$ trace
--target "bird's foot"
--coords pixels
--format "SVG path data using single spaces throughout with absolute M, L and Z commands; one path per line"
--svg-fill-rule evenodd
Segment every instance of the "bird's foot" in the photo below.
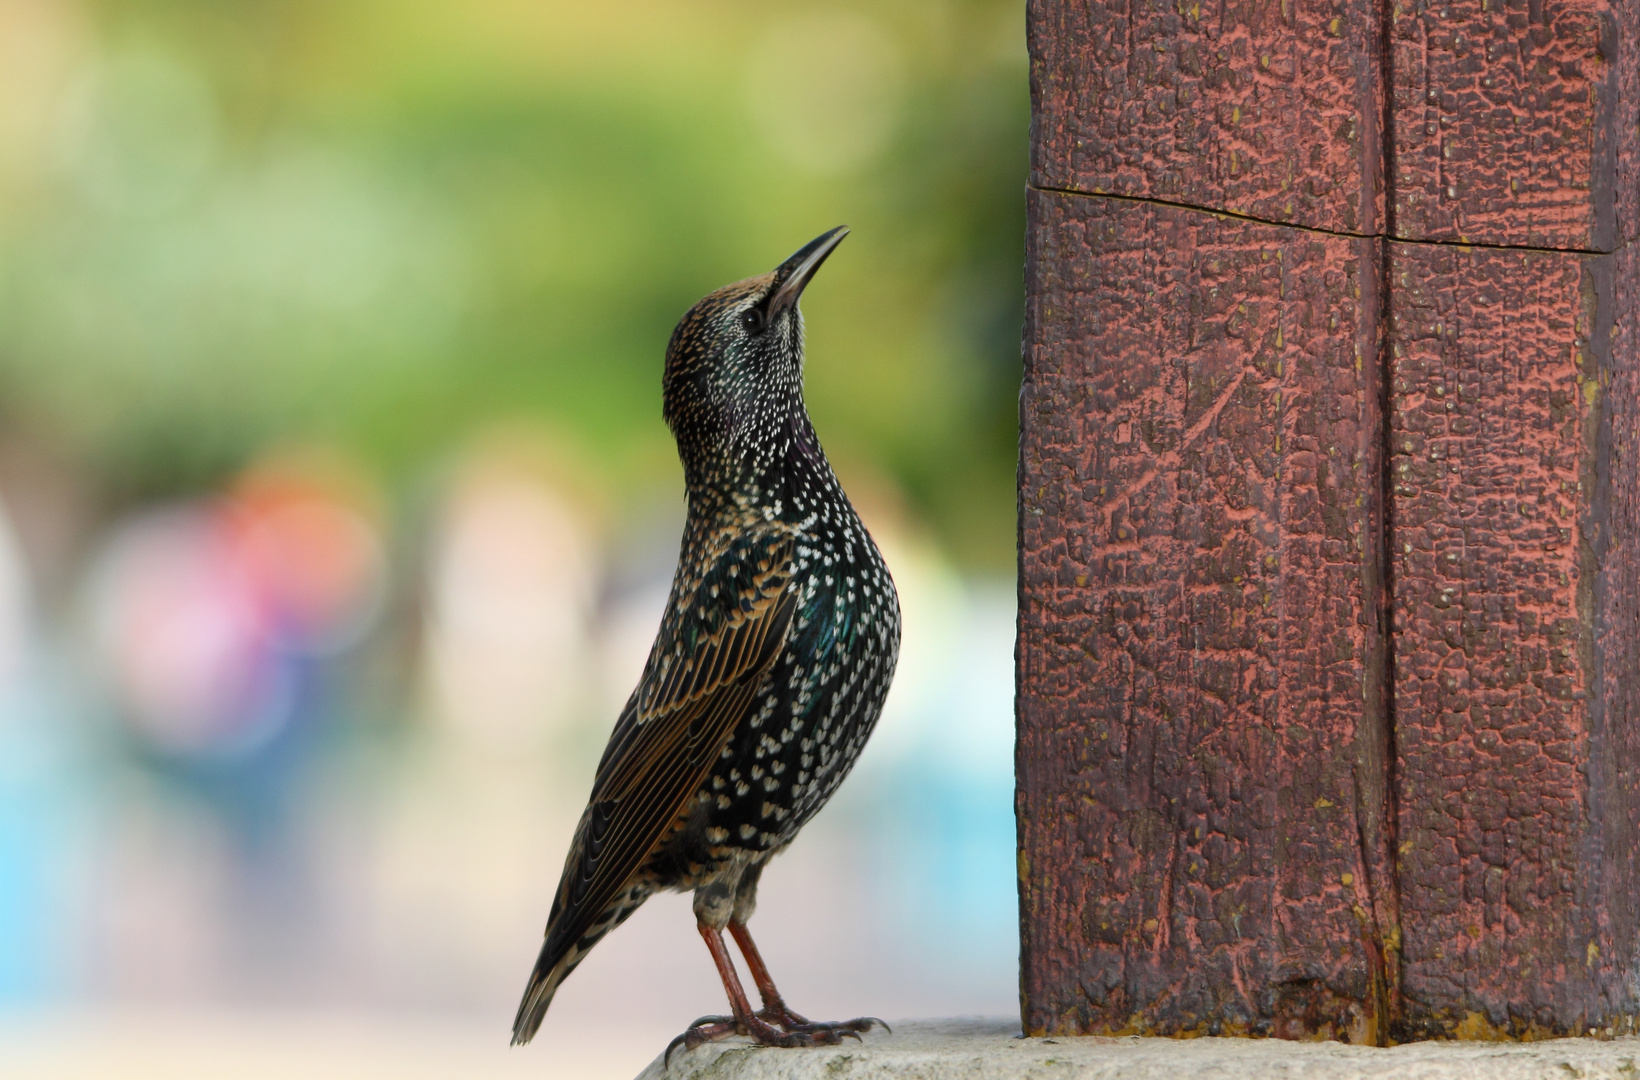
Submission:
M 811 1024 L 811 1021 L 789 1009 L 782 1001 L 777 1000 L 771 1004 L 766 1003 L 764 1008 L 757 1012 L 756 1016 L 764 1021 L 789 1031 L 803 1028 Z
M 669 1067 L 671 1055 L 680 1045 L 687 1052 L 707 1043 L 739 1033 L 740 1026 L 733 1017 L 715 1016 L 704 1016 L 697 1019 L 686 1031 L 675 1038 L 669 1043 L 663 1056 L 664 1066 Z
M 839 1044 L 845 1036 L 859 1040 L 860 1034 L 878 1025 L 888 1030 L 888 1025 L 879 1019 L 866 1017 L 836 1023 L 817 1023 L 809 1021 L 782 1006 L 778 1011 L 769 1009 L 741 1018 L 725 1016 L 703 1016 L 668 1045 L 663 1059 L 668 1063 L 672 1052 L 680 1046 L 687 1051 L 732 1035 L 748 1036 L 759 1045 L 778 1047 L 807 1047 Z
M 825 1031 L 835 1032 L 841 1036 L 856 1037 L 877 1025 L 892 1034 L 886 1022 L 874 1017 L 862 1017 L 847 1021 L 831 1022 L 814 1022 L 791 1010 L 780 1000 L 758 1011 L 756 1017 L 789 1032 L 810 1034 Z
M 837 1043 L 843 1036 L 855 1038 L 858 1042 L 861 1034 L 871 1030 L 874 1026 L 882 1028 L 890 1034 L 893 1034 L 887 1023 L 876 1017 L 860 1017 L 848 1021 L 826 1022 L 812 1022 L 802 1021 L 790 1024 L 785 1030 L 793 1033 L 819 1036 L 828 1034 L 832 1036 L 826 1040 L 827 1044 Z

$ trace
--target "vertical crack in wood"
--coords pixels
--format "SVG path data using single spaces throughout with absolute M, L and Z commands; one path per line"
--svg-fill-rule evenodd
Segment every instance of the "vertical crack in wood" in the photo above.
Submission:
M 1391 403 L 1394 375 L 1392 240 L 1398 233 L 1396 176 L 1395 41 L 1396 0 L 1383 0 L 1380 12 L 1380 105 L 1382 110 L 1379 156 L 1384 213 L 1384 236 L 1378 243 L 1379 324 L 1376 375 L 1380 439 L 1377 567 L 1378 644 L 1382 651 L 1379 722 L 1383 789 L 1375 804 L 1382 826 L 1376 849 L 1380 859 L 1374 868 L 1374 909 L 1379 931 L 1377 942 L 1382 971 L 1378 1001 L 1380 1046 L 1393 1043 L 1401 1012 L 1401 965 L 1400 884 L 1398 870 L 1398 793 L 1393 590 L 1395 524 L 1391 469 L 1393 416 Z
M 1623 674 L 1640 669 L 1633 537 L 1640 535 L 1633 332 L 1636 196 L 1640 70 L 1633 57 L 1634 4 L 1598 11 L 1538 4 L 1525 31 L 1494 7 L 1461 15 L 1469 58 L 1440 44 L 1444 15 L 1388 0 L 1354 0 L 1337 16 L 1287 4 L 1221 49 L 1236 8 L 1208 5 L 1158 9 L 1031 0 L 1028 17 L 1033 103 L 1026 374 L 1021 413 L 1020 864 L 1024 977 L 1039 1028 L 1201 1033 L 1229 1023 L 1304 1037 L 1339 1028 L 1378 1044 L 1415 1038 L 1584 1032 L 1601 1016 L 1629 1024 L 1640 987 L 1640 854 L 1640 733 Z M 1291 515 L 1269 536 L 1254 494 L 1301 491 L 1328 474 L 1349 492 L 1341 530 L 1329 536 Z M 1324 430 L 1295 421 L 1294 404 L 1327 403 L 1338 437 L 1298 479 L 1283 443 Z M 1239 633 L 1264 633 L 1274 580 L 1279 579 L 1282 669 L 1254 669 Z M 1160 858 L 1179 857 L 1179 876 L 1217 872 L 1169 901 L 1168 956 L 1156 957 Z M 1352 605 L 1337 618 L 1302 604 L 1315 586 L 1312 536 L 1350 566 L 1321 587 Z M 1538 68 L 1475 68 L 1484 36 L 1544 50 Z M 1256 585 L 1222 521 L 1282 550 Z M 1225 389 L 1222 373 L 1251 354 L 1278 374 Z M 1201 567 L 1189 594 L 1151 588 L 1189 558 Z M 1177 475 L 1189 475 L 1174 534 L 1156 528 Z M 1350 655 L 1322 653 L 1312 630 L 1348 628 Z M 1465 119 L 1502 101 L 1518 103 L 1505 128 Z M 1290 691 L 1319 686 L 1331 712 L 1300 712 Z M 1348 661 L 1350 681 L 1317 682 L 1314 672 Z M 1581 545 L 1568 560 L 1566 519 L 1575 509 Z M 1268 745 L 1231 737 L 1269 722 Z M 1182 394 L 1156 389 L 1168 374 L 1184 379 Z M 1567 284 L 1582 266 L 1582 305 Z M 1313 383 L 1289 385 L 1292 362 Z
M 1390 1045 L 1400 1011 L 1400 940 L 1399 891 L 1395 865 L 1396 832 L 1394 630 L 1391 604 L 1394 530 L 1391 472 L 1391 390 L 1393 378 L 1390 242 L 1395 233 L 1394 0 L 1382 0 L 1374 78 L 1362 82 L 1375 88 L 1374 100 L 1360 103 L 1370 144 L 1363 155 L 1362 206 L 1382 206 L 1381 233 L 1360 243 L 1361 280 L 1375 295 L 1362 298 L 1362 310 L 1376 312 L 1376 319 L 1363 321 L 1357 346 L 1360 356 L 1371 358 L 1364 373 L 1363 404 L 1372 443 L 1367 457 L 1377 477 L 1361 560 L 1363 616 L 1368 621 L 1362 692 L 1362 717 L 1357 732 L 1355 775 L 1355 811 L 1366 905 L 1356 908 L 1368 967 L 1372 1042 Z
M 1361 241 L 1362 283 L 1377 295 L 1363 298 L 1363 309 L 1378 312 L 1376 321 L 1363 321 L 1361 355 L 1372 358 L 1363 390 L 1373 445 L 1369 457 L 1378 480 L 1366 529 L 1366 547 L 1361 561 L 1363 616 L 1368 622 L 1362 692 L 1362 715 L 1357 731 L 1355 771 L 1356 818 L 1366 905 L 1357 909 L 1368 966 L 1372 1037 L 1377 1045 L 1388 1045 L 1399 1006 L 1399 900 L 1394 861 L 1396 832 L 1393 627 L 1390 607 L 1393 533 L 1390 512 L 1389 388 L 1392 376 L 1392 347 L 1388 331 L 1387 245 L 1383 240 Z

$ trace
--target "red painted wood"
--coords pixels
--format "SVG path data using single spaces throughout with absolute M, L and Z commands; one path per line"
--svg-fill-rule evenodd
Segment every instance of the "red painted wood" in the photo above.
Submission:
M 1380 70 L 1376 14 L 1379 0 L 1089 0 L 1031 0 L 1028 20 L 1034 111 L 1032 181 L 1035 187 L 1127 195 L 1230 210 L 1270 221 L 1367 234 L 1383 230 Z
M 1632 0 L 1599 0 L 1392 0 L 1393 177 L 1396 235 L 1405 238 L 1523 245 L 1558 249 L 1608 251 L 1636 235 L 1640 177 L 1640 6 Z
M 1638 481 L 1630 447 L 1636 434 L 1632 320 L 1621 343 L 1612 340 L 1616 312 L 1633 310 L 1633 256 L 1617 257 L 1395 244 L 1391 260 L 1394 358 L 1391 395 L 1396 777 L 1400 793 L 1399 886 L 1403 919 L 1405 1026 L 1442 1035 L 1474 1013 L 1514 1033 L 1579 1031 L 1634 1007 L 1640 876 L 1636 874 L 1637 728 L 1627 689 L 1636 672 L 1635 501 Z
M 1031 1031 L 1239 1031 L 1368 1039 L 1561 1033 L 1631 1025 L 1640 1011 L 1640 718 L 1629 688 L 1640 684 L 1639 339 L 1634 238 L 1640 197 L 1640 0 L 1495 0 L 1325 4 L 1033 1 L 1029 11 L 1034 117 L 1020 505 L 1019 783 L 1023 1017 Z M 1460 239 L 1543 251 L 1460 248 Z
M 1640 232 L 1640 2 L 1582 0 L 1395 0 L 1387 34 L 1377 0 L 1232 0 L 1208 5 L 1182 0 L 1032 0 L 1028 22 L 1035 101 L 1032 182 L 1035 187 L 1153 198 L 1323 229 L 1369 235 L 1383 233 L 1385 187 L 1392 189 L 1397 237 L 1609 251 Z M 1386 137 L 1383 98 L 1388 85 L 1392 99 Z
M 1020 805 L 1026 1028 L 1033 1031 L 1215 1031 L 1368 1037 L 1375 1021 L 1372 876 L 1383 875 L 1382 652 L 1376 613 L 1380 427 L 1375 377 L 1378 243 L 1247 223 L 1183 208 L 1033 192 L 1021 496 Z

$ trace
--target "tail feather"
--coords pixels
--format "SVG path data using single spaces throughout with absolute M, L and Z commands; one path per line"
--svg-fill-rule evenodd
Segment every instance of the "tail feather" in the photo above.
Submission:
M 578 963 L 584 954 L 583 950 L 572 948 L 567 955 L 556 959 L 550 954 L 549 946 L 544 946 L 531 975 L 515 1018 L 511 1042 L 513 1046 L 527 1044 L 537 1032 L 558 987 Z
M 536 1034 L 559 986 L 603 936 L 626 920 L 649 897 L 648 889 L 634 886 L 608 907 L 589 930 L 568 942 L 559 941 L 560 934 L 553 932 L 562 928 L 557 918 L 549 925 L 544 943 L 528 982 L 516 1016 L 511 1041 L 513 1045 L 527 1044 Z

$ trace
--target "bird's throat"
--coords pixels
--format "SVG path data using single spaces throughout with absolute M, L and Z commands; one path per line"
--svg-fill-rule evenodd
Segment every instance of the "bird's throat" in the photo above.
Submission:
M 781 422 L 747 426 L 683 455 L 690 516 L 716 517 L 724 513 L 744 514 L 749 511 L 767 511 L 778 517 L 788 516 L 793 510 L 791 492 L 835 482 L 821 444 L 801 402 Z

